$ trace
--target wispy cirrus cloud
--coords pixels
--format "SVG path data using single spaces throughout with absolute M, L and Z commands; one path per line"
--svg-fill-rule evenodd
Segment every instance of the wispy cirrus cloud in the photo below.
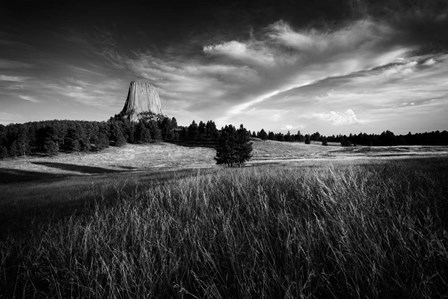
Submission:
M 233 62 L 244 65 L 260 67 L 269 67 L 275 65 L 275 58 L 274 54 L 263 44 L 255 41 L 247 43 L 240 42 L 233 40 L 234 41 L 224 42 L 219 44 L 211 45 L 207 45 L 202 48 L 204 53 L 214 57 L 218 56 L 227 58 L 229 63 Z
M 19 98 L 23 100 L 35 103 L 39 103 L 40 101 L 31 96 L 23 95 L 19 95 Z
M 329 122 L 336 126 L 347 125 L 359 124 L 363 122 L 364 121 L 359 120 L 356 115 L 354 111 L 352 109 L 348 109 L 344 112 L 339 112 L 331 111 L 327 113 L 314 113 L 311 118 L 316 118 L 324 121 Z
M 26 81 L 27 78 L 22 76 L 18 76 L 4 75 L 0 75 L 0 81 L 15 82 L 22 82 Z
M 300 91 L 325 80 L 334 81 L 327 78 L 350 76 L 355 73 L 386 65 L 404 61 L 414 47 L 397 39 L 398 33 L 388 25 L 368 20 L 362 20 L 329 32 L 315 29 L 295 30 L 285 22 L 279 21 L 265 28 L 262 33 L 248 39 L 237 41 L 233 40 L 203 45 L 203 54 L 184 60 L 180 57 L 165 55 L 156 55 L 150 52 L 138 52 L 131 56 L 113 54 L 114 63 L 152 82 L 160 88 L 161 94 L 168 106 L 168 111 L 177 112 L 181 109 L 183 115 L 188 118 L 205 116 L 216 119 L 219 125 L 227 123 L 246 123 L 251 126 L 260 128 L 265 121 L 255 116 L 246 117 L 254 111 L 268 109 L 288 112 L 301 110 L 307 113 L 319 113 L 323 110 L 305 98 L 289 96 L 288 102 L 283 99 L 283 95 Z M 304 125 L 296 123 L 297 128 Z M 353 124 L 347 121 L 346 125 Z
M 82 115 L 107 117 L 120 111 L 130 80 L 146 79 L 159 88 L 165 113 L 176 117 L 181 124 L 188 124 L 194 119 L 214 119 L 218 125 L 244 123 L 249 129 L 318 131 L 322 133 L 347 133 L 354 130 L 376 132 L 386 129 L 399 130 L 412 130 L 443 129 L 447 124 L 444 118 L 448 109 L 446 101 L 447 89 L 448 50 L 446 33 L 448 18 L 434 8 L 425 10 L 426 4 L 403 12 L 393 12 L 386 18 L 368 17 L 373 6 L 382 9 L 382 4 L 373 5 L 373 1 L 352 1 L 351 7 L 339 7 L 340 15 L 331 13 L 334 7 L 327 7 L 328 11 L 319 11 L 318 16 L 338 15 L 332 20 L 337 22 L 313 27 L 275 17 L 271 24 L 262 22 L 253 27 L 249 18 L 247 27 L 229 26 L 235 29 L 247 28 L 247 32 L 213 32 L 213 35 L 188 33 L 191 40 L 165 39 L 164 33 L 139 28 L 139 32 L 114 32 L 112 27 L 105 27 L 93 22 L 88 33 L 68 28 L 53 34 L 44 47 L 30 35 L 28 42 L 35 48 L 33 60 L 28 59 L 28 51 L 21 51 L 22 59 L 11 50 L 0 61 L 0 93 L 3 107 L 17 105 L 17 109 L 40 109 L 22 97 L 31 97 L 46 105 L 46 109 L 67 113 L 77 110 Z M 345 9 L 353 9 L 361 19 L 343 18 Z M 159 38 L 165 43 L 147 43 Z M 19 36 L 10 34 L 6 40 Z M 320 5 L 309 4 L 316 10 Z M 303 3 L 293 7 L 305 8 Z M 18 44 L 7 43 L 8 48 Z M 21 96 L 24 101 L 16 101 Z

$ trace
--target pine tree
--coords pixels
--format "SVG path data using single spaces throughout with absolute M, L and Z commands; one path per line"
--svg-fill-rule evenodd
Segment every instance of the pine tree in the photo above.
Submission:
M 162 134 L 162 138 L 165 140 L 172 140 L 173 138 L 174 129 L 173 127 L 173 123 L 171 119 L 167 117 L 166 117 L 162 119 L 164 120 L 159 120 L 158 124 Z
M 188 130 L 188 139 L 192 140 L 196 140 L 198 138 L 199 130 L 198 126 L 194 120 L 193 120 L 191 124 L 189 125 Z
M 44 146 L 45 151 L 49 156 L 53 156 L 57 154 L 59 150 L 58 144 L 52 139 L 51 138 L 47 138 L 45 141 Z
M 111 129 L 110 138 L 113 143 L 114 141 L 114 145 L 119 147 L 124 145 L 126 144 L 126 140 L 123 133 L 121 126 L 119 122 L 114 121 L 112 122 L 111 123 Z
M 149 129 L 148 129 L 143 121 L 141 121 L 137 124 L 136 129 L 136 134 L 135 141 L 138 143 L 142 144 L 149 143 L 151 140 L 151 135 Z
M 208 120 L 206 124 L 206 138 L 210 140 L 217 140 L 219 136 L 219 133 L 217 128 L 216 127 L 215 123 L 211 120 Z
M 305 136 L 305 144 L 310 144 L 311 142 L 310 136 L 311 135 L 307 134 Z
M 232 125 L 228 125 L 221 129 L 220 135 L 218 141 L 216 148 L 217 153 L 215 159 L 218 164 L 226 164 L 229 166 L 233 166 L 233 164 L 237 162 L 236 151 L 236 129 Z
M 70 128 L 69 130 L 68 128 L 67 134 L 64 139 L 64 150 L 75 152 L 79 152 L 81 148 L 80 141 L 79 143 L 80 137 L 78 131 L 74 128 Z
M 262 129 L 261 130 L 258 135 L 258 138 L 262 139 L 264 141 L 268 139 L 268 134 L 264 131 L 266 130 Z
M 252 143 L 250 141 L 250 133 L 244 128 L 242 124 L 241 124 L 239 129 L 237 131 L 237 152 L 238 160 L 237 162 L 239 166 L 249 160 L 252 156 L 251 153 L 253 149 L 252 147 Z
M 156 121 L 152 120 L 149 124 L 150 124 L 150 126 L 149 130 L 153 140 L 158 141 L 162 140 L 162 134 L 160 128 L 159 129 L 158 124 Z
M 247 131 L 241 124 L 240 129 L 236 130 L 236 128 L 231 125 L 228 125 L 221 129 L 221 131 L 216 148 L 217 153 L 215 159 L 218 164 L 226 164 L 231 167 L 235 165 L 235 164 L 239 166 L 250 159 L 252 150 L 252 144 L 250 141 L 250 136 Z
M 106 133 L 100 131 L 97 138 L 96 143 L 96 150 L 101 150 L 108 147 L 109 145 L 109 139 Z
M 59 150 L 59 145 L 57 141 L 57 138 L 54 126 L 46 126 L 43 131 L 44 135 L 43 148 L 45 152 L 46 153 L 51 156 L 53 156 L 57 154 Z

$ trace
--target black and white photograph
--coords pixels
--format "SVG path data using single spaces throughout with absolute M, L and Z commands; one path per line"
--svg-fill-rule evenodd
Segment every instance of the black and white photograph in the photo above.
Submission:
M 65 0 L 17 0 L 0 2 L 0 298 L 448 298 L 448 0 L 147 0 L 107 1 Z

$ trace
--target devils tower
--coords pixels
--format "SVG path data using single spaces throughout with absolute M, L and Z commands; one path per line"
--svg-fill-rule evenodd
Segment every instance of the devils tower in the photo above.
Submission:
M 125 104 L 121 113 L 119 114 L 133 122 L 137 121 L 145 115 L 151 114 L 162 115 L 162 111 L 160 98 L 157 90 L 154 86 L 149 83 L 145 81 L 132 81 L 130 85 L 127 98 Z

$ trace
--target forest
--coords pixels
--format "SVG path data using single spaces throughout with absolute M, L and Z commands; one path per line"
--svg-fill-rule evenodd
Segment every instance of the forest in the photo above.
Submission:
M 182 145 L 216 147 L 222 130 L 218 130 L 214 121 L 210 120 L 206 122 L 201 121 L 197 123 L 193 120 L 189 126 L 179 126 L 176 119 L 158 115 L 147 115 L 135 123 L 116 115 L 107 121 L 91 121 L 57 120 L 30 122 L 19 124 L 0 125 L 0 158 L 24 156 L 32 154 L 55 155 L 61 152 L 90 152 L 99 151 L 110 146 L 121 146 L 127 143 L 140 144 L 162 141 L 173 142 Z M 371 146 L 418 145 L 448 145 L 448 131 L 440 131 L 401 135 L 396 135 L 390 131 L 386 131 L 379 134 L 368 134 L 364 133 L 345 135 L 324 136 L 317 132 L 303 135 L 299 130 L 296 134 L 266 131 L 262 128 L 259 132 L 249 132 L 253 138 L 286 142 L 303 142 L 308 145 L 313 141 L 321 142 L 323 146 L 332 143 L 339 143 L 343 146 L 354 146 L 358 145 Z
M 269 131 L 268 133 L 263 129 L 257 132 L 253 131 L 251 136 L 265 140 L 269 140 L 289 142 L 304 142 L 309 145 L 313 141 L 317 141 L 322 142 L 323 145 L 327 145 L 328 142 L 339 143 L 343 146 L 354 146 L 358 145 L 369 146 L 383 146 L 406 145 L 448 145 L 448 131 L 437 131 L 413 134 L 410 132 L 405 135 L 396 135 L 392 132 L 388 130 L 384 131 L 380 134 L 373 134 L 361 133 L 357 134 L 324 136 L 318 132 L 303 135 L 299 130 L 296 134 L 291 134 L 289 131 L 285 134 L 280 132 L 276 133 Z
M 203 142 L 209 141 L 213 144 L 219 135 L 214 121 L 196 123 L 194 120 L 189 127 L 179 127 L 175 118 L 148 116 L 135 123 L 115 115 L 106 122 L 62 120 L 31 122 L 20 124 L 0 125 L 0 158 L 23 156 L 32 154 L 55 155 L 61 152 L 90 152 L 99 151 L 110 146 L 121 146 L 127 143 L 142 144 L 160 141 L 185 142 L 202 140 Z

